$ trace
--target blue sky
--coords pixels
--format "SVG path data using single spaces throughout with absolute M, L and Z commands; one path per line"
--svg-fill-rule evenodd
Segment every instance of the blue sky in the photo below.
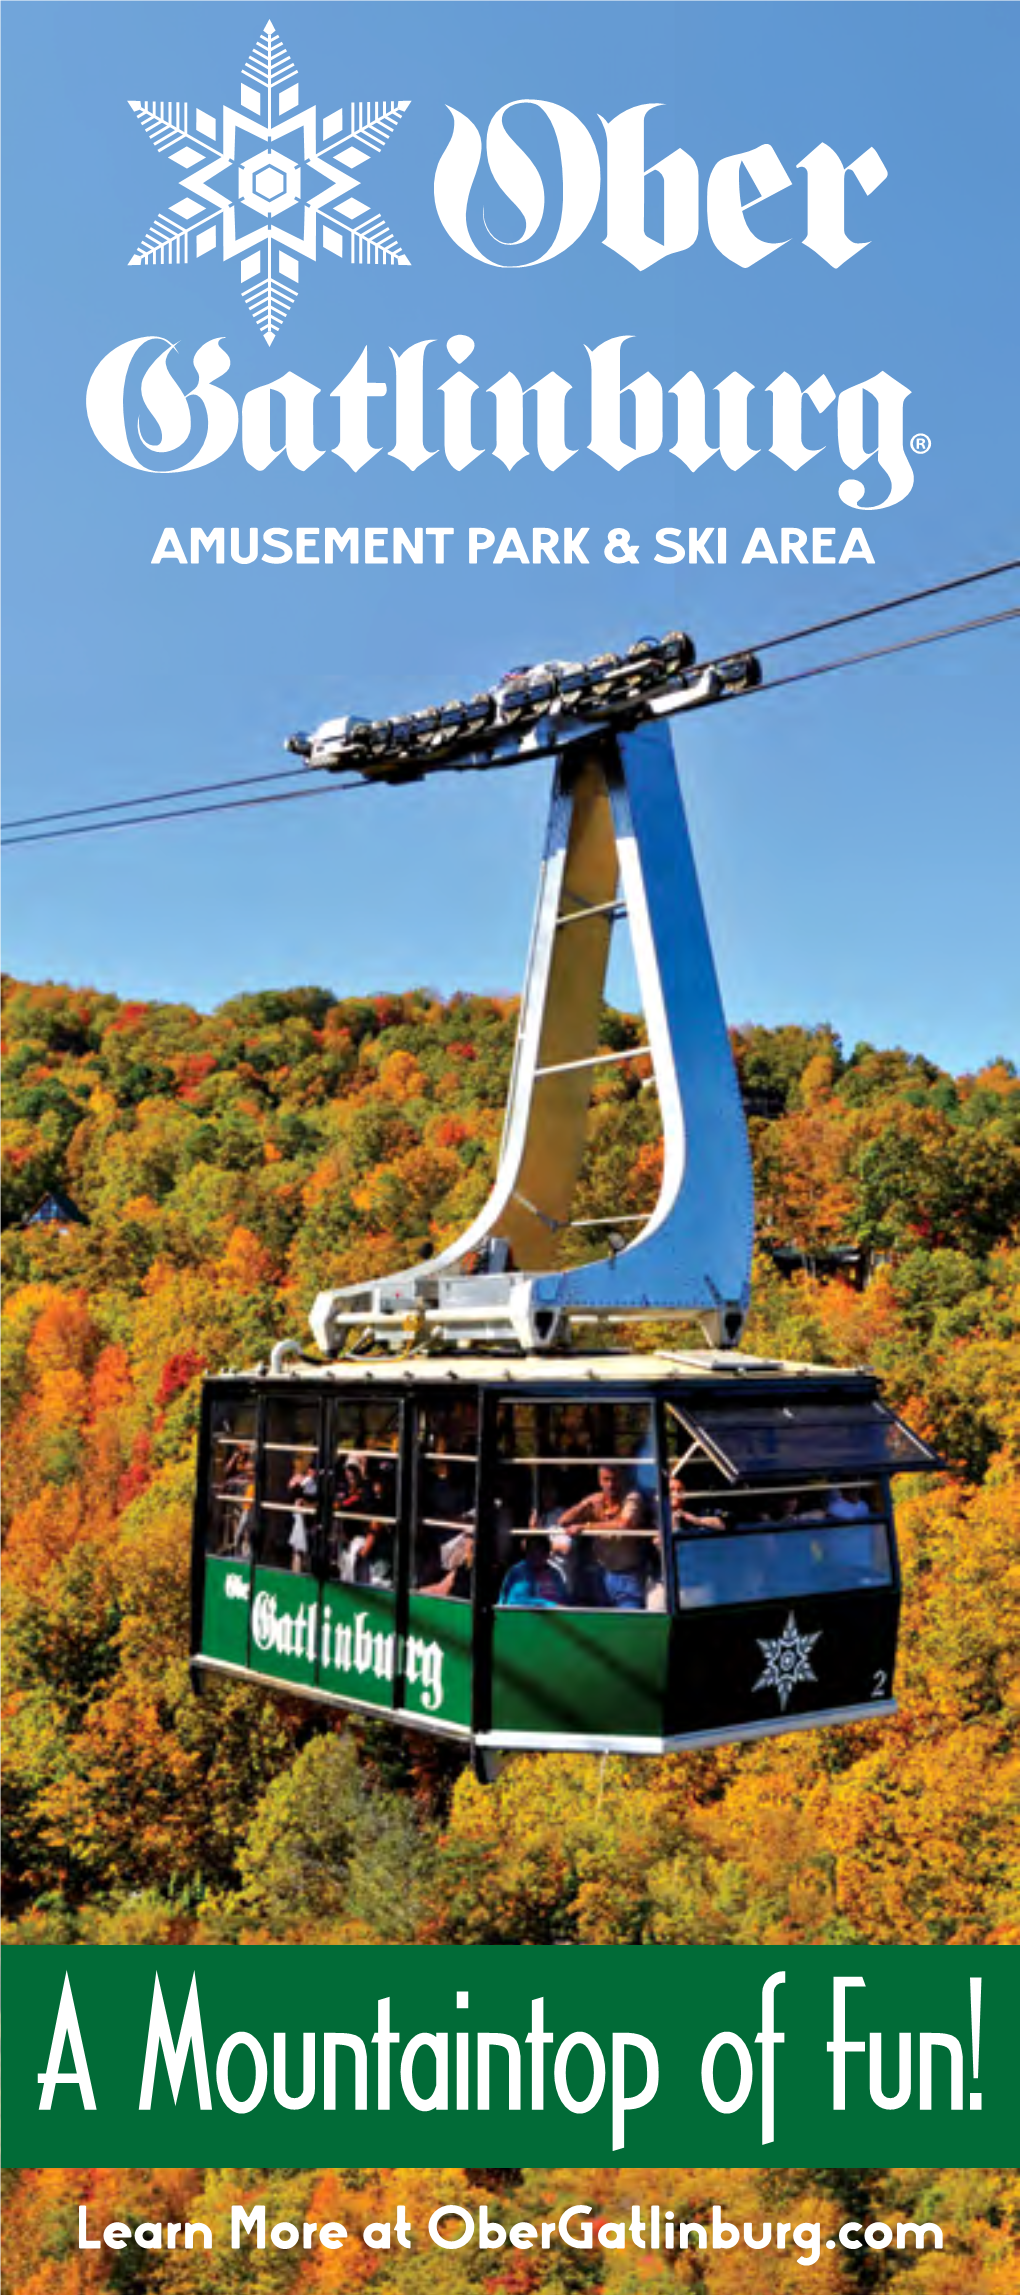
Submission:
M 274 767 L 285 733 L 345 707 L 373 715 L 478 688 L 517 661 L 590 652 L 681 623 L 705 655 L 1016 553 L 1016 296 L 1009 291 L 1018 216 L 1011 148 L 1017 12 L 992 5 L 406 5 L 274 4 L 272 18 L 299 70 L 302 104 L 408 98 L 402 126 L 371 161 L 370 193 L 410 258 L 407 267 L 302 262 L 298 299 L 271 349 L 241 301 L 238 260 L 130 268 L 129 257 L 179 181 L 129 109 L 129 98 L 237 105 L 241 70 L 266 21 L 265 6 L 8 3 L 6 10 L 6 817 Z M 1008 626 L 699 716 L 684 728 L 680 760 L 729 1017 L 834 1021 L 846 1041 L 904 1042 L 958 1068 L 1019 1047 L 1015 633 Z M 13 851 L 6 867 L 8 969 L 206 1005 L 244 988 L 317 980 L 343 993 L 385 986 L 514 988 L 523 965 L 547 793 L 544 767 Z M 478 398 L 509 368 L 529 384 L 551 369 L 570 380 L 570 462 L 551 473 L 532 454 L 509 473 L 488 453 L 459 473 L 437 455 L 414 474 L 383 452 L 355 475 L 328 453 L 309 469 L 251 470 L 239 450 L 187 476 L 132 472 L 103 452 L 84 416 L 88 377 L 114 345 L 148 333 L 179 345 L 171 368 L 188 391 L 196 346 L 222 336 L 234 398 L 290 370 L 319 385 L 317 437 L 336 436 L 330 393 L 367 344 L 372 375 L 393 377 L 389 349 L 431 337 L 426 443 L 437 446 L 447 338 L 469 333 Z M 444 234 L 431 194 L 453 107 L 478 123 L 523 96 L 566 106 L 605 150 L 598 117 L 650 102 L 649 158 L 685 147 L 701 171 L 701 226 L 696 245 L 639 273 L 604 246 L 604 197 L 578 243 L 546 265 L 494 269 L 473 261 Z M 734 368 L 753 382 L 750 465 L 731 473 L 716 456 L 694 475 L 664 452 L 615 473 L 584 448 L 588 346 L 626 334 L 625 372 L 672 382 L 692 367 L 709 391 Z M 770 456 L 767 385 L 783 370 L 845 388 L 883 369 L 910 387 L 906 432 L 931 436 L 908 499 L 884 513 L 845 510 L 832 416 L 804 424 L 825 450 L 796 475 Z M 453 525 L 450 562 L 441 568 L 151 565 L 163 526 L 323 526 Z M 781 250 L 745 271 L 723 258 L 705 229 L 705 183 L 719 158 L 771 142 L 793 182 L 748 221 Z M 889 177 L 869 199 L 851 185 L 846 227 L 867 249 L 836 271 L 805 249 L 803 156 L 825 140 L 847 161 L 875 145 Z M 466 566 L 467 526 L 588 526 L 588 567 Z M 753 527 L 835 525 L 838 547 L 859 514 L 875 566 L 740 565 Z M 728 527 L 727 566 L 655 566 L 653 534 L 661 524 Z M 1007 604 L 1020 587 L 1007 581 L 882 623 L 882 638 Z M 556 200 L 546 123 L 518 111 L 515 123 Z M 610 565 L 601 546 L 614 525 L 639 541 L 638 565 Z M 484 213 L 505 240 L 521 221 L 490 184 Z M 392 394 L 371 416 L 373 435 L 390 444 Z M 871 642 L 852 634 L 801 659 Z

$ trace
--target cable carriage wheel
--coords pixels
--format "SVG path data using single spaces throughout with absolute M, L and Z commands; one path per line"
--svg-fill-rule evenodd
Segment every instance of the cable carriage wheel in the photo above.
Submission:
M 892 1713 L 899 1589 L 890 1477 L 941 1463 L 884 1405 L 870 1373 L 761 1361 L 735 1352 L 749 1304 L 752 1205 L 746 1132 L 665 716 L 753 687 L 761 673 L 755 657 L 735 656 L 696 672 L 690 638 L 677 632 L 616 655 L 513 672 L 487 698 L 372 724 L 339 718 L 293 744 L 314 768 L 400 782 L 430 769 L 480 769 L 545 754 L 556 761 L 551 810 L 499 1164 L 488 1203 L 466 1234 L 434 1259 L 395 1275 L 321 1294 L 310 1315 L 321 1363 L 285 1341 L 266 1368 L 208 1379 L 204 1391 L 193 1551 L 192 1672 L 240 1678 L 464 1742 L 483 1772 L 512 1748 L 658 1753 Z M 650 1061 L 663 1120 L 663 1176 L 658 1201 L 625 1237 L 608 1225 L 609 1256 L 556 1268 L 556 1238 L 586 1222 L 573 1219 L 593 1075 L 610 1058 Z M 597 1040 L 611 928 L 626 915 L 648 1027 L 648 1044 L 607 1056 Z M 709 1346 L 703 1354 L 571 1352 L 572 1326 L 677 1314 L 700 1318 Z

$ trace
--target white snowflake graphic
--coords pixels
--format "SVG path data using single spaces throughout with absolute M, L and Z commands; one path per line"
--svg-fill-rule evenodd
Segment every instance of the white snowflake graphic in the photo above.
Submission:
M 781 1712 L 786 1712 L 793 1688 L 802 1683 L 815 1683 L 817 1677 L 809 1661 L 811 1652 L 821 1636 L 821 1630 L 802 1636 L 798 1631 L 795 1615 L 791 1610 L 780 1636 L 773 1640 L 757 1637 L 759 1647 L 767 1663 L 752 1688 L 754 1692 L 770 1688 L 776 1688 Z
M 180 173 L 179 196 L 154 221 L 130 261 L 133 265 L 188 262 L 221 249 L 223 261 L 239 258 L 243 298 L 270 346 L 297 296 L 301 258 L 315 262 L 320 251 L 357 262 L 409 264 L 383 217 L 356 194 L 362 172 L 404 117 L 410 101 L 351 103 L 325 114 L 317 128 L 316 107 L 301 109 L 297 69 L 269 20 L 242 72 L 239 111 L 224 104 L 220 117 L 186 104 L 131 101 L 131 108 L 158 149 Z

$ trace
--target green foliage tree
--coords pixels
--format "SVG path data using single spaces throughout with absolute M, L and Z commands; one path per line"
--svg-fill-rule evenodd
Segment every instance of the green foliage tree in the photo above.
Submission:
M 379 1786 L 370 1789 L 351 1738 L 338 1734 L 319 1736 L 304 1747 L 290 1769 L 273 1780 L 253 1814 L 238 1854 L 239 1889 L 234 1910 L 247 1926 L 277 1936 L 294 1933 L 295 1915 L 309 1930 L 347 1928 L 362 1934 L 365 1941 L 412 1942 L 422 1917 L 429 1867 L 426 1841 L 406 1798 Z

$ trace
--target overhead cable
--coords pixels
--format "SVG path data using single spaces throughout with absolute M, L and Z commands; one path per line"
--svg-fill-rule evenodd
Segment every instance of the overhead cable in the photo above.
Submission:
M 1014 606 L 994 614 L 919 634 L 889 644 L 783 674 L 750 690 L 757 694 L 763 694 L 838 670 L 898 653 L 1008 621 L 1020 618 L 1020 606 Z M 721 698 L 743 699 L 743 693 Z
M 17 818 L 4 824 L 6 830 L 24 829 L 72 819 L 83 819 L 93 815 L 134 810 L 141 806 L 169 803 L 175 800 L 205 795 L 225 790 L 253 786 L 265 782 L 305 777 L 306 767 L 279 767 L 264 773 L 250 773 L 231 778 L 88 805 Z
M 298 766 L 104 803 L 18 819 L 7 825 L 0 840 L 4 847 L 59 841 L 66 838 L 291 802 L 301 798 L 342 793 L 368 785 L 360 774 L 343 781 L 332 778 L 307 787 L 307 767 Z M 1020 607 L 1009 607 L 999 612 L 900 639 L 893 643 L 785 673 L 748 690 L 758 694 L 1016 619 L 1020 614 Z M 789 633 L 764 640 L 752 650 L 759 652 L 801 639 L 1018 568 L 1020 560 L 1013 560 L 980 570 Z M 265 782 L 292 779 L 305 781 L 304 787 L 195 805 L 172 801 L 226 789 L 256 787 Z M 747 694 L 736 692 L 720 698 L 743 699 Z
M 138 814 L 131 818 L 108 819 L 15 835 L 5 834 L 0 840 L 4 847 L 47 842 L 206 815 L 286 803 L 302 799 L 343 794 L 366 785 L 359 777 L 348 781 L 320 780 L 313 786 L 266 795 Z
M 772 636 L 749 647 L 731 650 L 759 653 L 784 645 L 798 642 L 808 637 L 882 613 L 903 607 L 955 589 L 993 578 L 1004 573 L 1020 569 L 1020 560 L 1016 558 L 933 584 L 921 589 L 835 616 L 797 630 Z

